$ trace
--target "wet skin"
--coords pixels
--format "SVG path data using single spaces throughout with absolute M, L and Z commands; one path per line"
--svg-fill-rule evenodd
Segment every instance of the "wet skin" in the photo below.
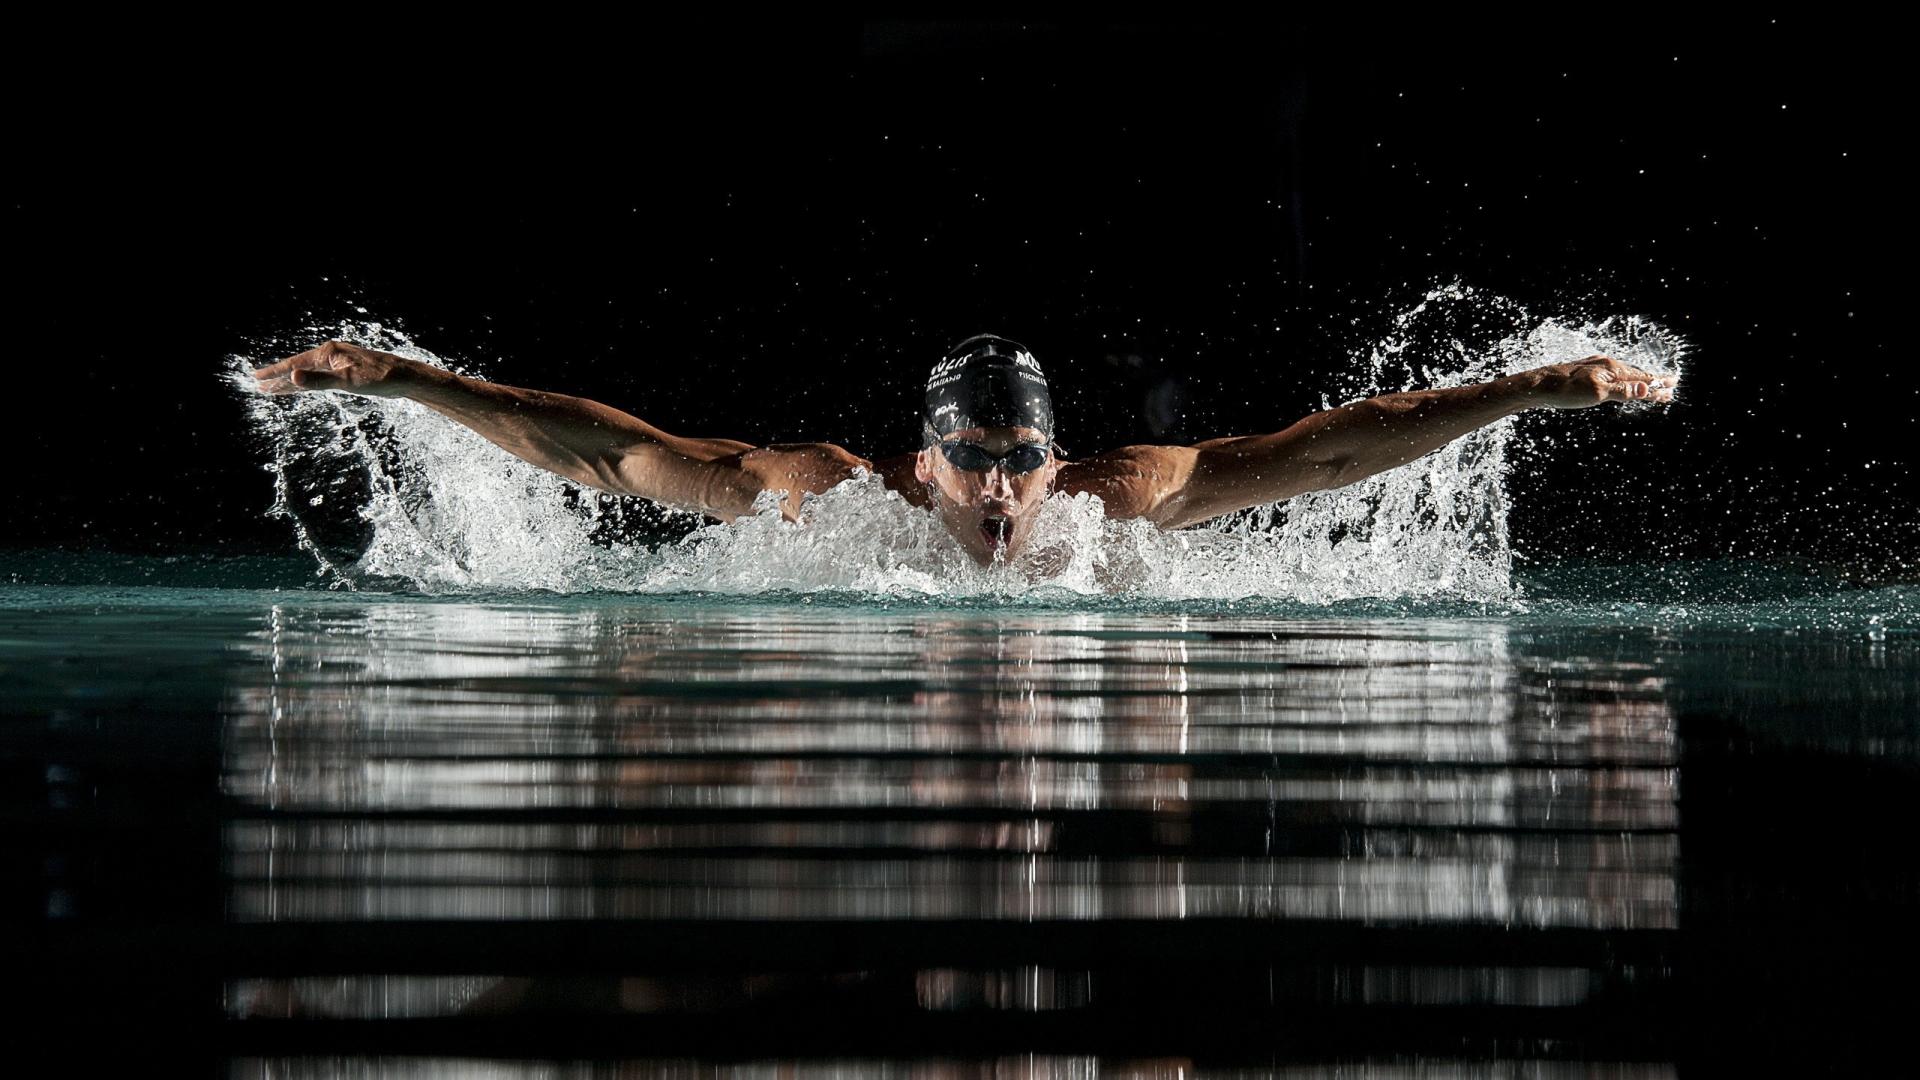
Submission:
M 929 507 L 971 557 L 983 564 L 1014 557 L 1031 538 L 1035 513 L 1051 492 L 1060 461 L 1050 452 L 1046 464 L 1025 473 L 1012 473 L 1002 462 L 985 471 L 965 471 L 954 466 L 938 446 L 923 449 L 914 459 L 914 478 L 925 487 Z M 945 441 L 974 443 L 993 455 L 1001 455 L 1024 443 L 1048 446 L 1046 434 L 1027 427 L 969 428 L 949 435 Z
M 1309 415 L 1277 432 L 1207 440 L 1190 446 L 1127 445 L 1070 463 L 1050 453 L 1046 464 L 1022 475 L 1000 466 L 974 472 L 955 468 L 938 447 L 874 462 L 828 442 L 757 446 L 737 440 L 675 436 L 620 410 L 586 399 L 476 380 L 399 355 L 331 341 L 253 372 L 261 391 L 274 394 L 326 390 L 413 400 L 475 431 L 507 452 L 584 486 L 698 511 L 726 522 L 755 513 L 762 493 L 779 492 L 781 513 L 797 522 L 805 496 L 824 492 L 865 468 L 910 502 L 933 511 L 968 554 L 983 564 L 1016 557 L 1030 540 L 1037 509 L 1052 491 L 1097 496 L 1108 518 L 1144 520 L 1162 528 L 1182 528 L 1243 509 L 1345 485 L 1410 462 L 1475 429 L 1528 409 L 1581 409 L 1609 402 L 1665 403 L 1674 399 L 1677 375 L 1655 375 L 1604 355 L 1547 365 L 1477 384 L 1384 394 Z M 1046 443 L 1046 435 L 1031 428 L 1003 427 L 957 431 L 947 438 L 976 443 L 995 456 L 1023 442 Z

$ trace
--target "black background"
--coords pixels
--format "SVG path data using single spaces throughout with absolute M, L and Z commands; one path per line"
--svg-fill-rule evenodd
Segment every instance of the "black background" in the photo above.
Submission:
M 1903 345 L 1908 213 L 1894 190 L 1908 132 L 1894 35 L 1871 23 L 1744 13 L 1708 30 L 1608 14 L 1472 23 L 1381 15 L 1199 23 L 1150 18 L 1086 22 L 721 21 L 548 28 L 472 23 L 425 33 L 345 20 L 294 28 L 120 27 L 113 42 L 49 34 L 9 74 L 19 151 L 9 172 L 13 502 L 0 545 L 145 550 L 292 550 L 285 524 L 263 518 L 271 487 L 222 372 L 234 353 L 265 359 L 310 346 L 347 318 L 401 327 L 423 346 L 502 381 L 595 396 L 677 432 L 764 441 L 825 438 L 872 456 L 912 447 L 918 384 L 952 341 L 986 329 L 1028 342 L 1049 372 L 1068 450 L 1279 429 L 1318 405 L 1392 317 L 1432 286 L 1456 280 L 1548 315 L 1647 315 L 1693 343 L 1682 404 L 1662 414 L 1532 416 L 1561 437 L 1518 463 L 1516 535 L 1532 553 L 1805 555 L 1872 573 L 1906 573 L 1920 518 L 1908 477 L 1920 383 Z

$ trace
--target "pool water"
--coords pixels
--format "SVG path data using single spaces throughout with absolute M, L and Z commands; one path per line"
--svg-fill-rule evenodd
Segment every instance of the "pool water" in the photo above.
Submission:
M 351 592 L 312 587 L 300 563 L 21 556 L 0 591 L 10 970 L 36 1003 L 24 1015 L 86 1047 L 104 1017 L 131 1053 L 184 1056 L 230 1075 L 325 1076 L 382 1061 L 391 1075 L 605 1075 L 609 1063 L 948 1075 L 1356 1068 L 1345 1075 L 1667 1075 L 1741 1058 L 1845 1071 L 1911 1014 L 1903 952 L 1920 879 L 1911 832 L 1920 775 L 1920 589 L 1779 566 L 1676 564 L 1653 571 L 1575 564 L 1521 579 L 1513 600 L 1329 603 L 899 596 Z

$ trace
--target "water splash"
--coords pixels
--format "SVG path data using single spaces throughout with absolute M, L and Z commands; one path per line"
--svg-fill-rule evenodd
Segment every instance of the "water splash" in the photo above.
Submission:
M 849 592 L 884 595 L 999 596 L 1119 595 L 1156 599 L 1278 598 L 1317 603 L 1367 597 L 1508 601 L 1514 597 L 1504 475 L 1517 432 L 1511 419 L 1491 425 L 1413 463 L 1336 491 L 1314 493 L 1186 530 L 1164 532 L 1142 522 L 1107 520 L 1097 497 L 1057 495 L 1042 506 L 1031 546 L 1011 563 L 979 568 L 933 518 L 863 473 L 806 502 L 799 525 L 783 521 L 768 501 L 759 515 L 729 525 L 709 524 L 638 501 L 587 491 L 516 458 L 417 403 L 328 392 L 272 398 L 254 390 L 245 369 L 276 356 L 233 357 L 233 370 L 277 481 L 273 514 L 286 518 L 326 579 L 341 588 L 387 583 L 433 592 L 490 589 L 664 593 Z M 1432 290 L 1393 320 L 1382 340 L 1355 363 L 1340 389 L 1350 400 L 1396 389 L 1474 383 L 1526 368 L 1604 353 L 1659 373 L 1677 373 L 1686 345 L 1663 328 L 1638 318 L 1567 321 L 1537 316 L 1511 301 L 1452 283 Z M 388 325 L 349 323 L 310 331 L 461 371 Z

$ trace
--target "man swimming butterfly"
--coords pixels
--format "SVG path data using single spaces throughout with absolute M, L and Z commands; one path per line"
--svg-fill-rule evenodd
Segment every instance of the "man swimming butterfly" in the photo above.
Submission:
M 1416 459 L 1498 419 L 1534 408 L 1580 409 L 1614 401 L 1670 402 L 1678 377 L 1656 376 L 1606 356 L 1544 366 L 1475 385 L 1385 394 L 1313 414 L 1274 434 L 1211 439 L 1189 446 L 1134 445 L 1069 462 L 1058 453 L 1048 383 L 1030 350 L 1005 338 L 983 333 L 958 344 L 933 366 L 925 392 L 922 450 L 872 462 L 827 442 L 755 446 L 735 440 L 673 436 L 627 413 L 591 400 L 477 380 L 393 354 L 333 341 L 252 372 L 264 390 L 274 393 L 327 390 L 412 399 L 470 428 L 525 461 L 591 488 L 644 498 L 728 521 L 752 514 L 762 492 L 778 492 L 783 516 L 796 521 L 802 501 L 868 469 L 911 504 L 935 513 L 958 543 L 980 564 L 1016 557 L 1030 540 L 1037 509 L 1054 491 L 1097 495 L 1110 518 L 1140 518 L 1170 530 L 1309 492 L 1341 487 Z

